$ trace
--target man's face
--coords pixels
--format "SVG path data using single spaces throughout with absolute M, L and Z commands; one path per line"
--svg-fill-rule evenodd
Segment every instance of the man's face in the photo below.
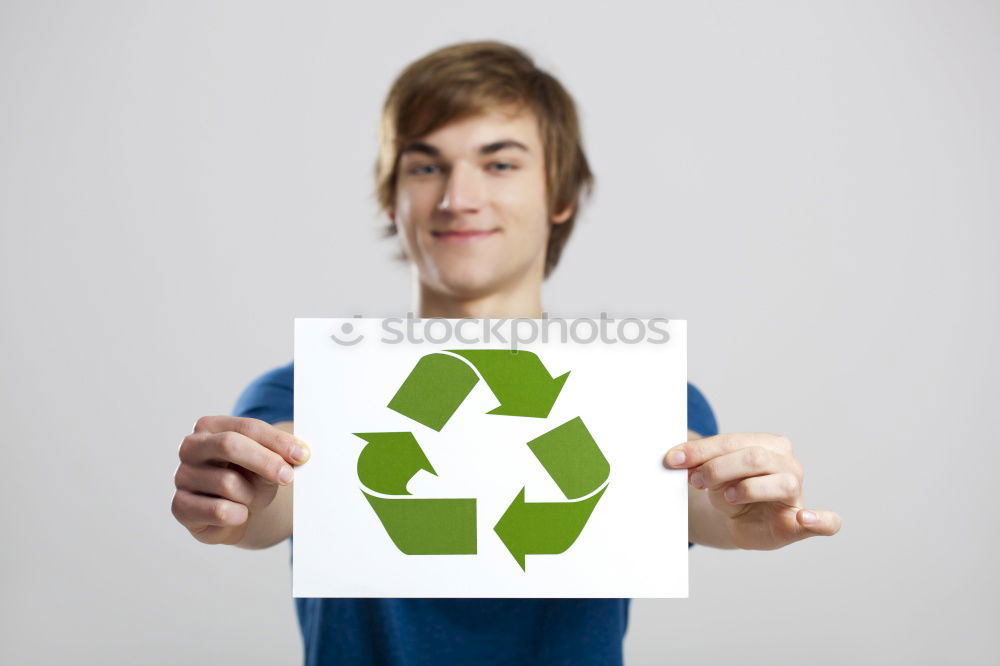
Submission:
M 420 280 L 429 289 L 456 297 L 480 297 L 530 278 L 541 282 L 550 222 L 547 212 L 544 155 L 536 117 L 529 111 L 511 117 L 509 110 L 495 110 L 447 125 L 407 145 L 401 153 L 397 180 L 396 207 L 391 216 L 398 228 L 404 251 L 419 271 Z M 571 208 L 551 220 L 558 223 L 569 219 Z

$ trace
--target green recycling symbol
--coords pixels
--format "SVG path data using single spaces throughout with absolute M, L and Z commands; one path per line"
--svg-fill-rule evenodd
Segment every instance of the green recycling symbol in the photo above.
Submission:
M 486 349 L 438 351 L 421 357 L 387 407 L 439 433 L 482 377 L 501 405 L 487 414 L 518 417 L 547 418 L 570 372 L 553 379 L 536 354 L 524 350 Z M 395 546 L 406 555 L 477 554 L 476 498 L 411 498 L 405 486 L 421 470 L 437 474 L 412 432 L 353 433 L 366 442 L 358 457 L 357 470 L 363 493 Z M 526 570 L 526 554 L 562 554 L 575 542 L 608 485 L 610 465 L 580 417 L 576 417 L 527 442 L 527 446 L 564 494 L 566 502 L 525 502 L 523 486 L 493 528 L 522 570 Z

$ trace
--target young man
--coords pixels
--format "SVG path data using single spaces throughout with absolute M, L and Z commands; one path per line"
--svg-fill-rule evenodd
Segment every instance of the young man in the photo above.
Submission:
M 582 147 L 574 101 L 553 77 L 537 69 L 524 53 L 496 41 L 457 44 L 429 54 L 405 69 L 391 88 L 384 107 L 376 174 L 378 199 L 415 271 L 415 310 L 421 317 L 542 317 L 541 282 L 554 269 L 574 223 L 581 195 L 593 182 Z M 309 664 L 619 664 L 628 615 L 628 599 L 295 599 Z M 199 541 L 262 549 L 291 538 L 292 466 L 308 461 L 309 449 L 292 434 L 292 364 L 263 374 L 241 394 L 232 416 L 203 416 L 180 446 L 173 514 Z M 718 434 L 711 409 L 700 393 L 689 385 L 689 442 L 664 442 L 664 465 L 689 470 L 689 541 L 719 548 L 775 549 L 809 536 L 836 534 L 841 520 L 834 512 L 802 509 L 802 469 L 785 437 L 759 433 Z

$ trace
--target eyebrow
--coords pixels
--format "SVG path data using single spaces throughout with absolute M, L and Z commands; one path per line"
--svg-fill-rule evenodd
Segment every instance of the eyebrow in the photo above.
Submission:
M 487 155 L 498 152 L 507 148 L 517 148 L 529 153 L 531 152 L 525 145 L 512 139 L 503 139 L 498 141 L 482 145 L 477 152 L 481 155 Z M 422 141 L 418 141 L 409 144 L 400 151 L 400 156 L 412 152 L 425 154 L 432 157 L 440 157 L 440 151 L 435 147 Z

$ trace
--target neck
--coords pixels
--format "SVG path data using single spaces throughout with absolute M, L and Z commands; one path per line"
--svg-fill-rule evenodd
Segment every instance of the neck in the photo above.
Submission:
M 422 283 L 414 269 L 416 311 L 421 318 L 437 317 L 444 318 L 541 318 L 542 313 L 540 280 L 524 280 L 500 290 L 483 295 L 467 297 L 456 296 L 432 290 Z

